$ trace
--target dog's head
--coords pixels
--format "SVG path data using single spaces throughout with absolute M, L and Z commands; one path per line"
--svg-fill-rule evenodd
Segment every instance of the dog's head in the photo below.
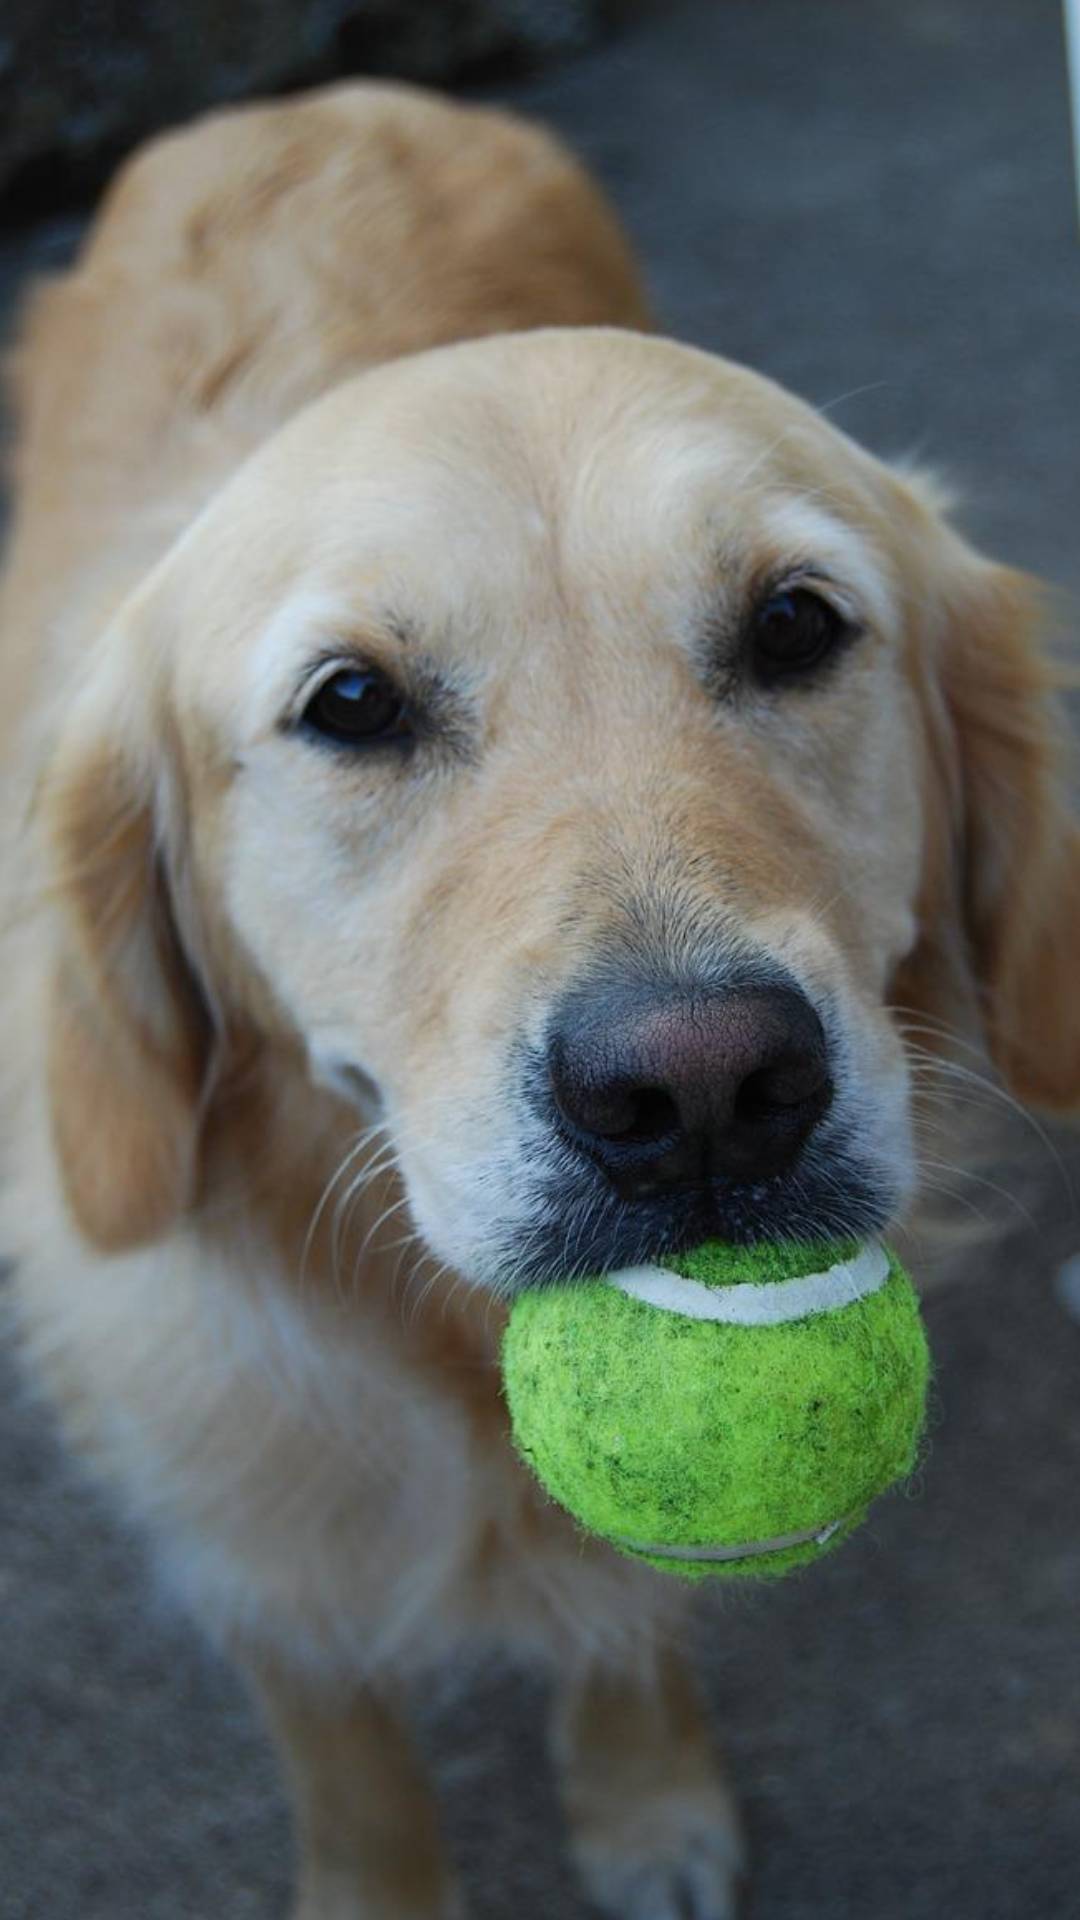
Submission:
M 1021 1096 L 1059 1105 L 1080 1095 L 1080 1026 L 1070 974 L 1080 923 L 1080 853 L 1058 791 L 1054 721 L 1025 584 L 967 549 L 921 492 L 766 381 L 703 354 L 630 334 L 561 331 L 470 344 L 389 366 L 336 392 L 287 428 L 217 497 L 95 650 L 57 749 L 46 814 L 63 881 L 51 1052 L 55 1134 L 71 1207 L 90 1241 L 117 1248 L 157 1235 L 197 1192 L 200 1131 L 214 1105 L 214 1065 L 237 1041 L 303 1051 L 315 1077 L 383 1115 L 417 1224 L 437 1256 L 489 1286 L 628 1262 L 701 1239 L 869 1230 L 902 1208 L 915 1178 L 902 1008 L 953 1025 L 976 1008 L 999 1067 Z

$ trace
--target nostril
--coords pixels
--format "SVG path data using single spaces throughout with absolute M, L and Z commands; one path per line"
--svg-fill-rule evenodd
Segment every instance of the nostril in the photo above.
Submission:
M 556 1087 L 556 1102 L 565 1120 L 575 1132 L 617 1145 L 645 1144 L 667 1139 L 680 1128 L 678 1105 L 670 1093 L 657 1086 L 610 1083 L 604 1086 L 587 1089 Z
M 659 1087 L 644 1086 L 635 1090 L 632 1097 L 633 1117 L 631 1122 L 618 1137 L 629 1142 L 646 1143 L 666 1138 L 680 1130 L 681 1122 L 678 1106 L 671 1094 Z
M 766 1119 L 783 1112 L 803 1107 L 822 1098 L 828 1088 L 828 1075 L 822 1063 L 807 1060 L 784 1065 L 763 1068 L 747 1076 L 741 1083 L 735 1095 L 734 1116 L 735 1121 L 753 1122 Z
M 814 1124 L 829 1104 L 832 1090 L 831 1083 L 824 1061 L 809 1057 L 761 1069 L 745 1077 L 736 1091 L 732 1114 L 735 1127 L 789 1129 Z
M 736 1093 L 734 1105 L 734 1118 L 737 1123 L 753 1123 L 767 1119 L 774 1114 L 779 1104 L 771 1090 L 771 1078 L 768 1071 L 760 1071 L 749 1076 L 742 1082 Z

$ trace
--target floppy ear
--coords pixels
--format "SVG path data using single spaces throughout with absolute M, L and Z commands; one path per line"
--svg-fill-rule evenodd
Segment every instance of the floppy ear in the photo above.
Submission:
M 99 1249 L 112 1252 L 132 1248 L 160 1235 L 189 1200 L 195 1186 L 200 1106 L 211 1046 L 207 1009 L 181 945 L 171 894 L 164 800 L 164 760 L 132 698 L 94 688 L 60 746 L 43 792 L 44 822 L 55 878 L 55 943 L 48 1018 L 48 1089 L 53 1135 L 67 1201 L 82 1235 Z
M 1065 778 L 1067 733 L 1055 689 L 1055 672 L 1040 644 L 1041 602 L 1033 581 L 1007 569 L 989 565 L 950 535 L 951 577 L 943 629 L 939 634 L 938 687 L 945 728 L 952 823 L 952 910 L 961 922 L 970 972 L 989 1050 L 1004 1079 L 1019 1097 L 1034 1105 L 1061 1109 L 1080 1106 L 1080 834 L 1069 804 Z

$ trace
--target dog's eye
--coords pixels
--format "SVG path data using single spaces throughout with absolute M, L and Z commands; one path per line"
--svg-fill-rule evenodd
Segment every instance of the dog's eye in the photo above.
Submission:
M 304 709 L 302 719 L 305 727 L 339 744 L 361 746 L 390 738 L 399 739 L 408 737 L 406 705 L 401 693 L 388 678 L 376 669 L 340 669 L 322 684 Z
M 753 669 L 759 680 L 768 684 L 808 672 L 823 662 L 852 632 L 850 624 L 838 610 L 818 594 L 806 588 L 794 587 L 773 593 L 759 608 L 754 617 L 751 639 Z

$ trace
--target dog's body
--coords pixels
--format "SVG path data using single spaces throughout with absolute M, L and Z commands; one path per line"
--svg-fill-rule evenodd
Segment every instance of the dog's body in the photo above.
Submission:
M 913 1186 L 907 1054 L 895 1015 L 985 1024 L 999 1062 L 1022 1094 L 1061 1105 L 1080 1087 L 1067 961 L 1080 895 L 1075 833 L 1057 795 L 1045 673 L 1029 639 L 1021 585 L 975 558 L 912 490 L 752 375 L 628 332 L 646 320 L 632 263 L 603 203 L 542 134 L 397 90 L 359 88 L 221 118 L 150 150 L 121 179 L 78 271 L 38 299 L 21 352 L 16 518 L 2 605 L 9 943 L 3 1052 L 11 1070 L 4 1221 L 25 1344 L 76 1442 L 127 1501 L 195 1610 L 252 1673 L 293 1764 L 307 1849 L 302 1905 L 310 1920 L 436 1915 L 449 1899 L 431 1812 L 395 1708 L 401 1681 L 460 1641 L 491 1635 L 558 1662 L 566 1784 L 592 1889 L 614 1914 L 725 1914 L 739 1858 L 734 1819 L 668 1638 L 679 1591 L 582 1540 L 530 1485 L 509 1448 L 496 1368 L 503 1296 L 513 1281 L 672 1243 L 674 1204 L 597 1168 L 626 1130 L 602 1124 L 564 1063 L 574 994 L 687 992 L 740 1001 L 747 1074 L 774 1074 L 744 1009 L 814 1002 L 814 1087 L 769 1103 L 799 1110 L 799 1187 L 776 1140 L 762 1181 L 731 1175 L 707 1197 L 731 1231 L 878 1226 L 904 1208 Z M 779 701 L 736 660 L 747 604 L 816 622 L 855 663 Z M 324 717 L 384 689 L 389 670 L 410 677 L 409 726 L 360 761 Z M 556 329 L 404 361 L 442 343 L 532 328 Z M 680 1162 L 679 1207 L 707 1204 Z

